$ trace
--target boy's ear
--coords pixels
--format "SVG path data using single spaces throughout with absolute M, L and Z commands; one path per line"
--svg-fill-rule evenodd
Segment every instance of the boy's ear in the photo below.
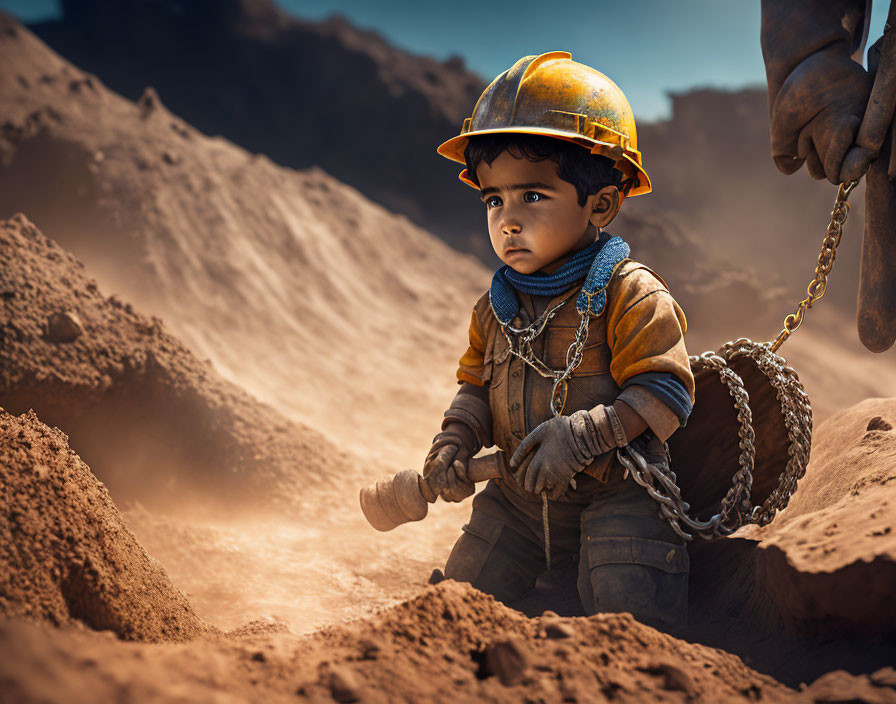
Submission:
M 589 196 L 587 204 L 591 209 L 591 214 L 589 218 L 589 223 L 598 228 L 608 225 L 616 216 L 621 206 L 622 197 L 619 191 L 616 187 L 612 186 L 606 186 L 596 193 Z

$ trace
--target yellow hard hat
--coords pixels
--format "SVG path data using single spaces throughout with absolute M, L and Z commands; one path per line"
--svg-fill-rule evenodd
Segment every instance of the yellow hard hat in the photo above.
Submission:
M 610 158 L 631 184 L 628 196 L 645 194 L 651 191 L 650 180 L 642 165 L 641 153 L 637 149 L 636 126 L 630 105 L 619 87 L 603 74 L 583 64 L 573 61 L 569 52 L 556 51 L 521 58 L 509 69 L 496 78 L 481 95 L 470 118 L 465 119 L 460 134 L 440 145 L 437 152 L 449 159 L 464 164 L 464 152 L 469 136 L 484 134 L 519 133 L 550 136 L 573 142 L 589 149 L 592 153 Z M 464 169 L 458 177 L 469 185 L 478 188 Z

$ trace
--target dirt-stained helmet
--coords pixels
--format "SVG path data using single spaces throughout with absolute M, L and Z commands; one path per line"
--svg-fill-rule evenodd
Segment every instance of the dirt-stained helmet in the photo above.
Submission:
M 599 71 L 572 60 L 569 52 L 556 51 L 521 58 L 509 69 L 496 78 L 481 95 L 470 118 L 465 119 L 460 134 L 440 145 L 437 152 L 449 159 L 464 164 L 464 152 L 469 136 L 482 134 L 519 133 L 550 136 L 573 142 L 589 149 L 591 153 L 611 158 L 630 185 L 628 196 L 645 194 L 651 191 L 650 180 L 642 165 L 641 153 L 637 149 L 636 127 L 631 108 L 625 96 L 615 83 Z M 458 177 L 469 185 L 476 187 L 464 169 Z

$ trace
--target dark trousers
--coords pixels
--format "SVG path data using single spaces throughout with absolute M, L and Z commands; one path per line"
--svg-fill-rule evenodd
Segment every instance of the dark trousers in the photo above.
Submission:
M 629 612 L 639 621 L 653 625 L 679 625 L 687 622 L 688 555 L 683 542 L 658 514 L 658 504 L 631 478 L 623 479 L 617 471 L 593 502 L 579 509 L 552 501 L 549 505 L 549 517 L 552 567 L 560 571 L 571 562 L 578 562 L 577 589 L 586 616 L 601 612 Z M 493 479 L 474 499 L 471 518 L 449 556 L 445 570 L 446 577 L 465 582 L 509 605 L 533 590 L 537 579 L 546 572 L 543 522 L 523 513 L 509 501 Z M 553 512 L 558 520 L 550 520 Z

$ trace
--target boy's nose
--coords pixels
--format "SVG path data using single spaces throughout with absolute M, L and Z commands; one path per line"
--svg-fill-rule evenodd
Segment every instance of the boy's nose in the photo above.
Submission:
M 517 234 L 521 231 L 521 227 L 520 223 L 514 220 L 503 220 L 501 227 L 501 232 L 505 235 Z

